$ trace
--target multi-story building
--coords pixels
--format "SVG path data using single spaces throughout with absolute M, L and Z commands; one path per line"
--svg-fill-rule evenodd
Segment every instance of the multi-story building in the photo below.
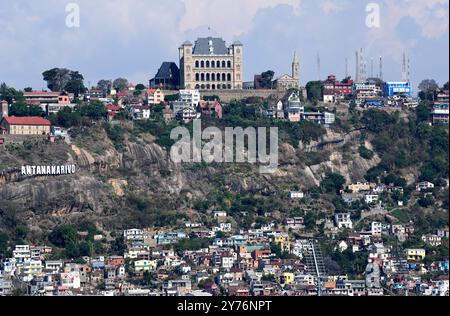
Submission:
M 353 224 L 352 222 L 350 213 L 338 213 L 340 214 L 335 214 L 334 218 L 335 224 L 339 229 L 346 228 L 351 229 L 353 228 Z
M 413 92 L 410 82 L 386 82 L 384 86 L 383 93 L 384 97 L 388 97 L 401 96 L 401 95 L 406 96 L 412 96 Z
M 15 135 L 46 135 L 50 134 L 51 122 L 41 117 L 4 117 L 0 122 L 0 126 L 2 126 L 6 132 L 6 134 Z
M 226 42 L 220 38 L 207 37 L 209 38 L 198 38 L 194 45 L 188 41 L 183 44 L 179 49 L 180 61 L 180 67 L 181 87 L 187 89 L 210 90 L 243 89 L 243 47 L 242 43 L 238 42 L 233 43 L 230 47 L 226 47 Z
M 329 75 L 327 79 L 323 82 L 324 84 L 324 102 L 329 103 L 334 103 L 337 99 L 341 99 L 352 94 L 353 92 L 353 87 L 354 81 L 348 78 L 340 82 L 337 80 L 335 75 Z
M 410 261 L 420 261 L 425 259 L 426 255 L 426 250 L 424 249 L 408 249 L 406 250 L 407 260 Z
M 164 102 L 165 95 L 161 89 L 148 89 L 147 91 L 146 89 L 146 94 L 147 104 L 150 105 L 157 105 L 163 102 Z
M 357 100 L 362 100 L 375 99 L 381 97 L 382 92 L 380 87 L 379 87 L 375 84 L 361 83 L 359 84 L 355 84 L 355 96 Z
M 449 124 L 449 103 L 435 103 L 433 106 L 432 113 L 431 111 L 433 125 L 434 124 Z
M 180 101 L 186 104 L 190 107 L 192 108 L 196 108 L 201 100 L 201 95 L 199 91 L 197 90 L 180 90 L 179 93 L 179 101 Z
M 301 100 L 300 96 L 298 92 L 294 92 L 292 93 L 291 93 L 287 100 L 286 113 L 286 118 L 291 122 L 299 122 L 301 121 L 301 117 L 305 110 L 304 106 L 301 105 Z

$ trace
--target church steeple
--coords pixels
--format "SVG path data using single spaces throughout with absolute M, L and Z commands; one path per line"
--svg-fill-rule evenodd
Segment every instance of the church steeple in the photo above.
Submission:
M 298 56 L 296 51 L 295 50 L 292 66 L 292 77 L 297 80 L 299 80 L 299 71 L 300 65 Z

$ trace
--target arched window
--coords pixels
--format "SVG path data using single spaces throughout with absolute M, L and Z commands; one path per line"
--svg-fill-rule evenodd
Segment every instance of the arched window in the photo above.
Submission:
M 212 73 L 211 76 L 211 81 L 215 81 L 215 77 L 216 79 L 215 74 L 216 73 Z
M 210 90 L 210 85 L 208 83 L 206 86 L 207 91 L 208 90 Z
M 199 63 L 198 59 L 195 63 L 195 67 L 198 68 L 199 68 Z
M 223 84 L 222 87 L 222 89 L 226 89 L 227 85 L 226 87 L 226 84 Z
M 217 68 L 220 68 L 220 62 L 219 59 L 216 63 Z
M 226 88 L 231 89 L 232 88 L 231 84 L 228 84 L 228 87 Z
M 206 68 L 210 68 L 210 61 L 206 61 Z
M 203 83 L 201 86 L 202 91 L 203 90 L 205 89 L 205 85 Z
M 231 68 L 231 61 L 228 61 L 227 66 L 229 68 Z
M 227 81 L 231 81 L 232 79 L 231 78 L 231 74 L 228 74 L 227 77 Z
M 216 89 L 216 85 L 214 83 L 212 86 L 212 90 L 215 90 Z
M 222 68 L 226 68 L 226 62 L 224 61 L 222 61 Z
M 222 75 L 222 81 L 225 82 L 226 80 L 226 75 L 224 72 Z
M 206 81 L 210 81 L 211 80 L 209 72 L 207 75 L 206 73 Z
M 217 77 L 217 81 L 221 81 L 221 77 L 220 73 L 218 73 L 216 79 Z
M 211 63 L 211 68 L 215 68 L 215 62 L 214 59 Z
M 204 68 L 205 67 L 205 63 L 202 59 L 201 64 L 201 68 Z
M 205 81 L 205 74 L 202 73 L 201 76 L 201 81 Z
M 197 82 L 200 81 L 200 76 L 197 72 L 196 74 L 195 77 L 196 75 L 196 80 Z
M 195 89 L 200 89 L 200 85 L 198 83 L 195 87 Z

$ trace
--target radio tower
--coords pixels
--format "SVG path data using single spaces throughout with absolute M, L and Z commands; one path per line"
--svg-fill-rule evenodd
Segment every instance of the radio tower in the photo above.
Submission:
M 410 57 L 408 54 L 407 61 L 407 82 L 410 83 L 411 81 L 411 62 Z
M 379 68 L 380 66 L 379 73 L 379 79 L 382 80 L 383 80 L 383 59 L 381 55 L 380 57 L 380 61 Z
M 367 71 L 366 61 L 364 57 L 364 53 L 363 48 L 360 49 L 359 60 L 359 82 L 365 82 L 367 78 L 366 77 L 367 73 L 366 69 Z
M 406 52 L 403 53 L 402 71 L 402 79 L 403 81 L 407 81 L 407 67 L 406 62 L 407 64 L 406 59 Z
M 360 76 L 360 70 L 359 66 L 360 68 L 359 53 L 357 49 L 355 53 L 356 59 L 356 64 L 355 79 L 356 83 L 359 83 L 360 79 L 359 74 Z
M 373 78 L 374 78 L 374 59 L 372 56 L 371 61 L 371 72 L 370 77 Z
M 317 53 L 317 64 L 318 78 L 319 82 L 321 79 L 321 64 L 320 55 L 321 54 Z
M 348 58 L 345 58 L 345 78 L 348 78 L 349 76 L 349 71 Z

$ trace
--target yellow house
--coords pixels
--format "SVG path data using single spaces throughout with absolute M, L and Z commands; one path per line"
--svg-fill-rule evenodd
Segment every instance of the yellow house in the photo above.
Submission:
M 283 284 L 288 285 L 293 284 L 295 280 L 295 276 L 294 273 L 289 272 L 285 272 L 281 275 L 280 279 L 280 283 Z
M 420 261 L 424 260 L 426 256 L 426 252 L 425 249 L 407 249 L 406 252 L 408 261 Z
M 157 268 L 157 262 L 155 259 L 154 261 L 150 260 L 140 260 L 134 262 L 134 269 L 136 272 L 155 271 Z
M 274 241 L 276 245 L 280 246 L 282 252 L 290 252 L 291 250 L 291 246 L 287 236 L 281 235 L 275 237 Z

